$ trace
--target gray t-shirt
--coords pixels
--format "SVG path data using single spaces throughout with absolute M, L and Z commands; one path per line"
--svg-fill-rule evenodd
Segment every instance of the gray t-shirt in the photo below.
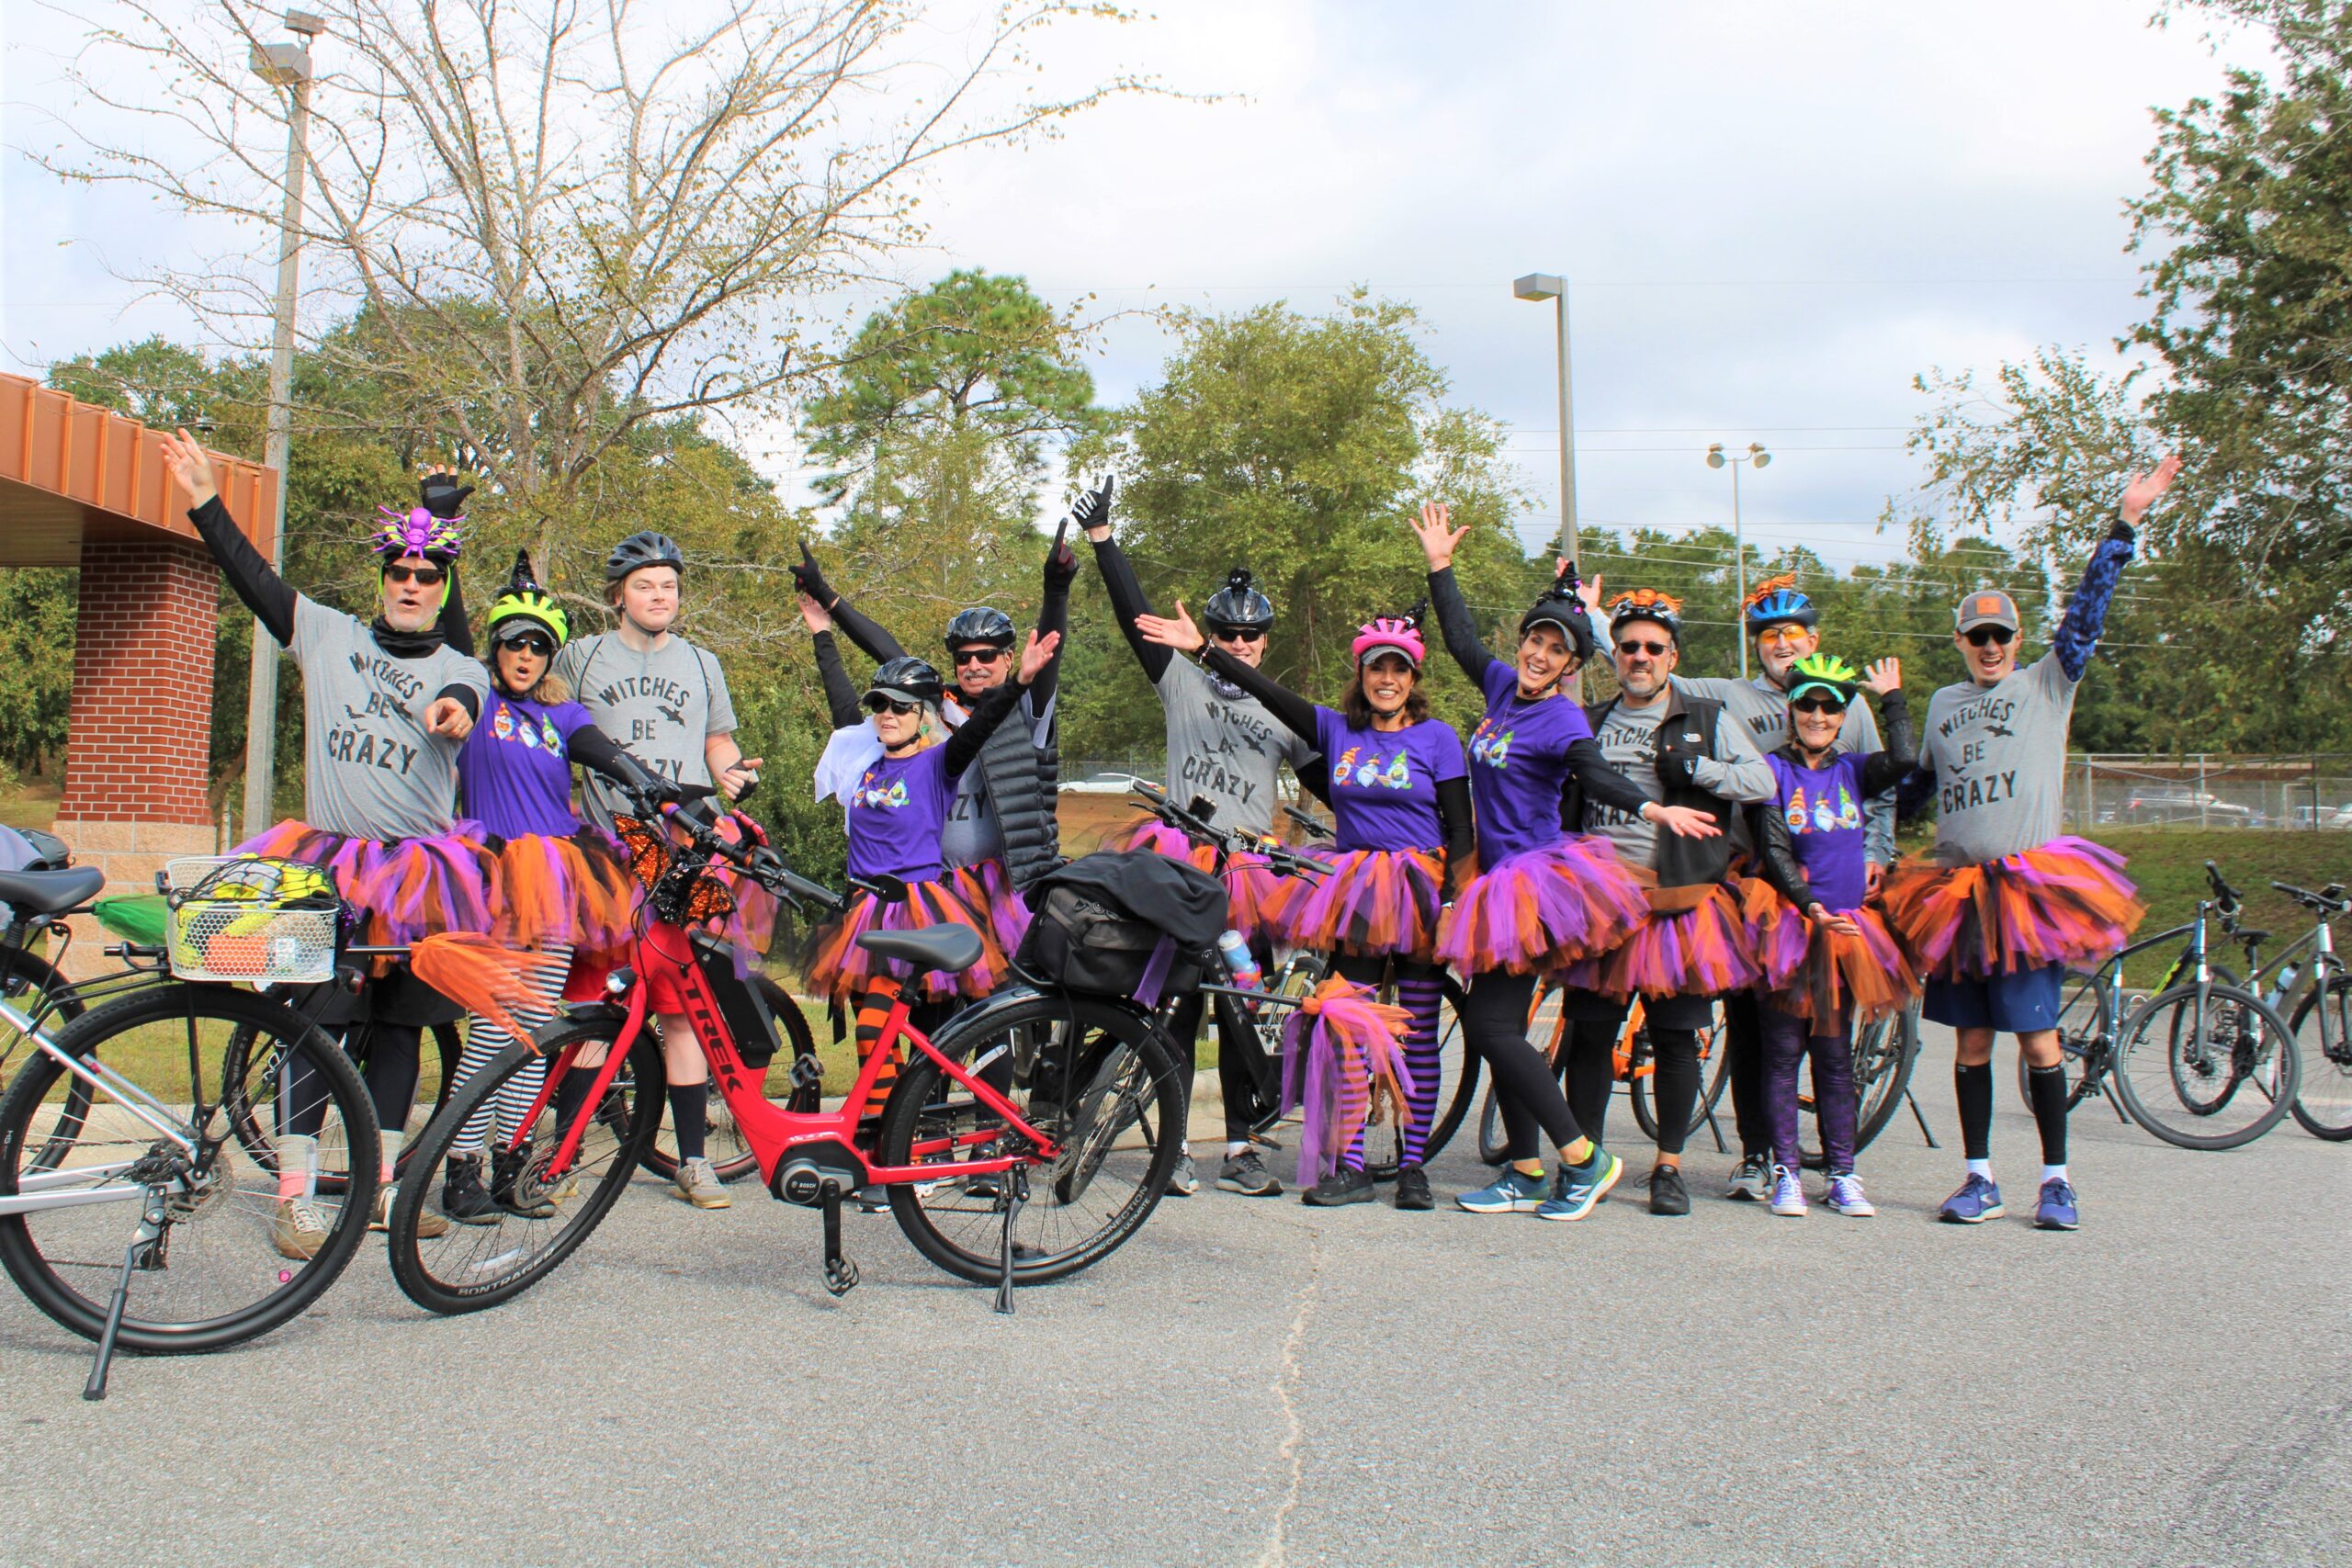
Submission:
M 290 651 L 303 673 L 305 695 L 306 818 L 311 826 L 343 835 L 384 840 L 436 836 L 450 830 L 457 800 L 456 759 L 463 742 L 427 732 L 425 710 L 447 688 L 461 685 L 486 698 L 490 682 L 483 664 L 445 647 L 418 659 L 395 659 L 383 651 L 366 625 L 348 615 L 298 595 Z
M 1747 681 L 1726 677 L 1673 678 L 1673 684 L 1689 694 L 1722 704 L 1728 715 L 1743 722 L 1758 752 L 1766 756 L 1788 744 L 1791 739 L 1787 694 L 1768 676 L 1760 674 Z M 1865 842 L 1868 860 L 1884 866 L 1894 860 L 1895 798 L 1891 788 L 1867 801 L 1865 810 Z M 1849 707 L 1833 751 L 1869 753 L 1884 749 L 1869 701 L 1859 697 Z M 1738 848 L 1747 848 L 1745 813 L 1736 815 L 1734 839 Z
M 1157 685 L 1165 712 L 1170 795 L 1180 806 L 1197 794 L 1216 802 L 1215 825 L 1264 834 L 1272 829 L 1278 766 L 1286 760 L 1296 771 L 1315 755 L 1314 746 L 1277 721 L 1257 699 L 1245 694 L 1227 695 L 1202 665 L 1181 656 L 1171 659 Z
M 1662 700 L 1641 709 L 1618 702 L 1606 715 L 1595 739 L 1611 766 L 1636 784 L 1651 801 L 1663 801 L 1665 790 L 1655 766 L 1658 728 L 1669 704 Z M 1715 728 L 1714 744 L 1709 755 L 1699 760 L 1693 774 L 1698 785 L 1730 802 L 1746 802 L 1771 798 L 1776 784 L 1769 764 L 1748 739 L 1746 728 L 1726 716 Z M 1594 801 L 1587 805 L 1587 827 L 1605 836 L 1626 864 L 1654 869 L 1657 828 L 1640 817 Z
M 985 768 L 976 763 L 960 775 L 941 836 L 943 863 L 951 867 L 969 866 L 1003 855 L 1002 834 L 987 787 Z M 1032 694 L 1025 689 L 1013 714 L 1004 721 L 1005 727 L 1025 726 L 1034 748 L 1042 751 L 1051 744 L 1055 697 L 1049 697 L 1041 715 L 1035 709 Z M 943 714 L 951 730 L 961 727 L 967 714 L 958 703 L 943 704 Z
M 642 655 L 629 649 L 616 633 L 601 633 L 572 640 L 557 656 L 553 671 L 567 682 L 604 733 L 656 773 L 682 784 L 712 784 L 705 750 L 708 737 L 732 734 L 738 723 L 718 660 L 681 637 L 671 636 Z M 591 773 L 582 780 L 582 801 L 591 822 L 610 832 L 615 810 L 628 811 L 627 803 L 611 782 Z
M 1929 700 L 1921 738 L 1921 767 L 1934 769 L 1938 814 L 1935 856 L 1947 866 L 1975 863 L 2036 848 L 2060 835 L 2068 729 L 2077 686 L 2053 652 L 1988 688 L 1967 681 L 1942 688 Z

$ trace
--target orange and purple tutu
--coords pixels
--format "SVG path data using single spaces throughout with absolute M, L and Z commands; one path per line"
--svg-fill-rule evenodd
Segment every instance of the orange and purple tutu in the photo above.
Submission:
M 1228 856 L 1222 878 L 1228 895 L 1227 925 L 1254 943 L 1262 932 L 1271 934 L 1268 908 L 1285 881 L 1269 869 L 1263 856 L 1242 852 Z M 1182 833 L 1155 818 L 1146 818 L 1132 830 L 1121 847 L 1125 852 L 1148 851 L 1177 859 L 1212 875 L 1216 874 L 1216 850 L 1211 846 L 1195 844 Z
M 901 980 L 910 1000 L 940 1001 L 958 997 L 978 1000 L 1004 985 L 1009 970 L 1008 959 L 985 912 L 985 889 L 970 868 L 956 868 L 935 881 L 909 883 L 904 902 L 885 902 L 870 893 L 856 894 L 846 911 L 814 932 L 812 953 L 807 966 L 810 988 L 818 994 L 854 1001 L 878 973 Z M 916 972 L 904 961 L 878 957 L 857 944 L 857 938 L 869 931 L 910 931 L 944 924 L 962 925 L 980 935 L 983 952 L 978 963 L 959 975 L 943 971 Z
M 1883 897 L 1889 928 L 1926 976 L 1940 979 L 1967 980 L 2056 965 L 2093 967 L 2126 945 L 2146 912 L 2118 853 L 2087 840 L 2066 835 L 2023 852 L 1984 863 L 1950 868 L 1924 859 L 1905 860 L 1888 874 Z
M 358 919 L 351 940 L 362 945 L 407 945 L 427 935 L 453 931 L 484 933 L 491 931 L 500 896 L 499 861 L 479 822 L 458 821 L 445 835 L 385 841 L 345 836 L 288 819 L 237 847 L 234 852 L 294 860 L 318 867 L 333 876 L 340 897 Z
M 1296 949 L 1363 956 L 1399 956 L 1426 964 L 1433 954 L 1443 902 L 1443 856 L 1429 850 L 1365 850 L 1342 852 L 1320 847 L 1305 852 L 1331 867 L 1321 878 L 1283 877 L 1264 914 L 1278 941 Z
M 1600 835 L 1575 835 L 1512 855 L 1467 881 L 1441 919 L 1435 952 L 1436 959 L 1466 976 L 1504 968 L 1514 974 L 1559 969 L 1617 947 L 1644 920 L 1649 908 L 1639 883 L 1617 858 L 1612 846 Z
M 1758 987 L 1770 993 L 1790 986 L 1805 966 L 1812 946 L 1812 931 L 1802 911 L 1791 906 L 1771 885 L 1759 877 L 1740 876 L 1736 879 L 1750 953 L 1759 971 Z
M 1796 973 L 1770 990 L 1765 1000 L 1777 1009 L 1823 1025 L 1816 1032 L 1876 1021 L 1900 1012 L 1920 994 L 1922 981 L 1879 910 L 1865 906 L 1845 914 L 1860 930 L 1860 936 L 1847 936 L 1822 926 L 1812 928 L 1805 961 Z M 1800 928 L 1811 924 L 1792 909 L 1790 920 Z
M 990 858 L 961 869 L 978 879 L 984 901 L 980 906 L 1003 953 L 1016 953 L 1031 923 L 1032 910 L 1019 891 L 1014 888 L 1001 860 Z
M 1637 995 L 1651 997 L 1712 996 L 1754 987 L 1762 976 L 1738 890 L 1731 883 L 1706 887 L 1694 905 L 1685 908 L 1652 908 L 1625 940 L 1607 953 L 1563 966 L 1563 978 L 1568 986 L 1619 1000 Z M 1697 890 L 1676 889 L 1679 895 Z
M 524 835 L 494 842 L 498 866 L 497 903 L 490 933 L 509 947 L 530 948 L 555 943 L 571 943 L 583 961 L 609 967 L 628 945 L 639 890 L 621 846 L 596 829 L 585 825 L 570 837 Z

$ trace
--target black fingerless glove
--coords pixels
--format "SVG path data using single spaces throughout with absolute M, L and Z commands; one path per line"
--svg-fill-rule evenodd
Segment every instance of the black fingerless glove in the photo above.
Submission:
M 801 564 L 791 566 L 789 570 L 798 590 L 815 601 L 821 607 L 831 610 L 838 597 L 830 587 L 805 540 L 800 542 Z
M 473 492 L 474 487 L 461 484 L 455 473 L 431 473 L 423 477 L 420 482 L 420 502 L 426 511 L 436 518 L 454 519 L 462 515 L 465 500 Z

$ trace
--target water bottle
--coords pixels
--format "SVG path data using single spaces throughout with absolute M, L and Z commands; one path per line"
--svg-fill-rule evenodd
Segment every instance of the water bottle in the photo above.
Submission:
M 2278 971 L 2268 1000 L 2274 1008 L 2282 1004 L 2292 995 L 2294 987 L 2300 976 L 2300 966 L 2291 961 Z
M 1248 943 L 1238 931 L 1227 929 L 1220 936 L 1217 942 L 1218 950 L 1228 969 L 1232 982 L 1237 987 L 1250 989 L 1260 988 L 1262 982 L 1261 971 Z

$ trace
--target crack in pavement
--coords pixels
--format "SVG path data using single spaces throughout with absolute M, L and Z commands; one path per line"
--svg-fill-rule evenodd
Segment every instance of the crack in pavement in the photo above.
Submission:
M 1303 1380 L 1298 1356 L 1307 1325 L 1318 1299 L 1324 1252 L 1321 1232 L 1312 1225 L 1295 1225 L 1309 1237 L 1308 1274 L 1296 1292 L 1296 1306 L 1283 1346 L 1273 1382 L 1270 1386 L 1283 1417 L 1286 1431 L 1276 1455 L 1289 1471 L 1284 1495 L 1273 1512 L 1265 1546 L 1257 1561 L 1256 1568 L 1287 1568 L 1286 1532 L 1288 1520 L 1298 1503 L 1303 1478 L 1302 1447 L 1305 1429 L 1291 1394 L 1292 1386 Z

